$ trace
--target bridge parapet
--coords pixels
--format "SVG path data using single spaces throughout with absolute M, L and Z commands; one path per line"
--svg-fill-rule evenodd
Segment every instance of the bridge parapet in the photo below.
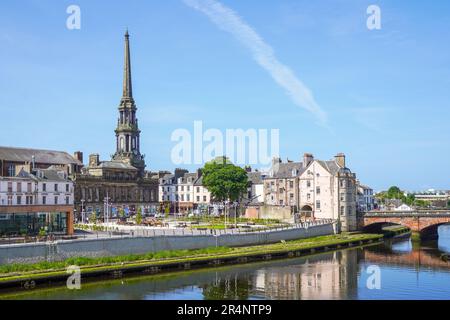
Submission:
M 414 211 L 379 211 L 361 212 L 357 215 L 362 218 L 375 217 L 430 217 L 428 218 L 437 217 L 450 217 L 450 210 L 418 210 Z

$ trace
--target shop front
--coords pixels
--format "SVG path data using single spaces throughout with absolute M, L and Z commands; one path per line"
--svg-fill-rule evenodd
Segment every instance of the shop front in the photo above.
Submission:
M 48 235 L 50 234 L 57 235 L 73 235 L 73 207 L 26 206 L 8 206 L 6 207 L 0 207 L 0 236 L 14 237 L 15 236 L 36 236 L 43 232 Z

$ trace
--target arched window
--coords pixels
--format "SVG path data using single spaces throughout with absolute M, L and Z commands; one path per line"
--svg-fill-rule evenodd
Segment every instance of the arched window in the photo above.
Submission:
M 124 151 L 125 147 L 125 142 L 124 137 L 120 137 L 120 150 L 123 151 Z

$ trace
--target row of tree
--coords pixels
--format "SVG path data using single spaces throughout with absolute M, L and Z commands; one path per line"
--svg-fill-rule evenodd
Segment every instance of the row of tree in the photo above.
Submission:
M 416 199 L 414 195 L 413 194 L 409 194 L 403 191 L 398 187 L 396 186 L 392 186 L 386 191 L 381 192 L 376 195 L 376 197 L 381 203 L 385 204 L 387 199 L 388 200 L 401 200 L 403 204 L 404 203 L 410 206 L 427 207 L 430 203 L 426 201 Z

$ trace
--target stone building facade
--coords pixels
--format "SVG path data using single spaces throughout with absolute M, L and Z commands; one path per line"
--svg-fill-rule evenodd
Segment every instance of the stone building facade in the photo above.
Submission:
M 140 131 L 138 126 L 137 109 L 133 96 L 132 90 L 129 33 L 125 33 L 125 55 L 123 89 L 122 97 L 118 109 L 119 113 L 115 135 L 115 143 L 116 149 L 111 161 L 100 161 L 98 154 L 89 155 L 89 162 L 87 167 L 74 177 L 75 187 L 75 203 L 76 211 L 80 217 L 82 212 L 95 213 L 99 216 L 103 216 L 104 212 L 108 210 L 108 215 L 117 216 L 121 211 L 131 215 L 141 208 L 143 213 L 156 211 L 158 204 L 158 184 L 159 174 L 150 172 L 145 170 L 146 166 L 144 158 L 140 151 Z
M 312 154 L 305 154 L 302 162 L 289 161 L 285 164 L 278 158 L 274 159 L 269 173 L 264 179 L 264 205 L 278 207 L 283 209 L 290 208 L 291 214 L 303 219 L 332 219 L 339 220 L 343 231 L 351 231 L 356 229 L 357 188 L 356 175 L 347 168 L 344 154 L 339 154 L 332 160 L 328 161 L 316 160 Z

